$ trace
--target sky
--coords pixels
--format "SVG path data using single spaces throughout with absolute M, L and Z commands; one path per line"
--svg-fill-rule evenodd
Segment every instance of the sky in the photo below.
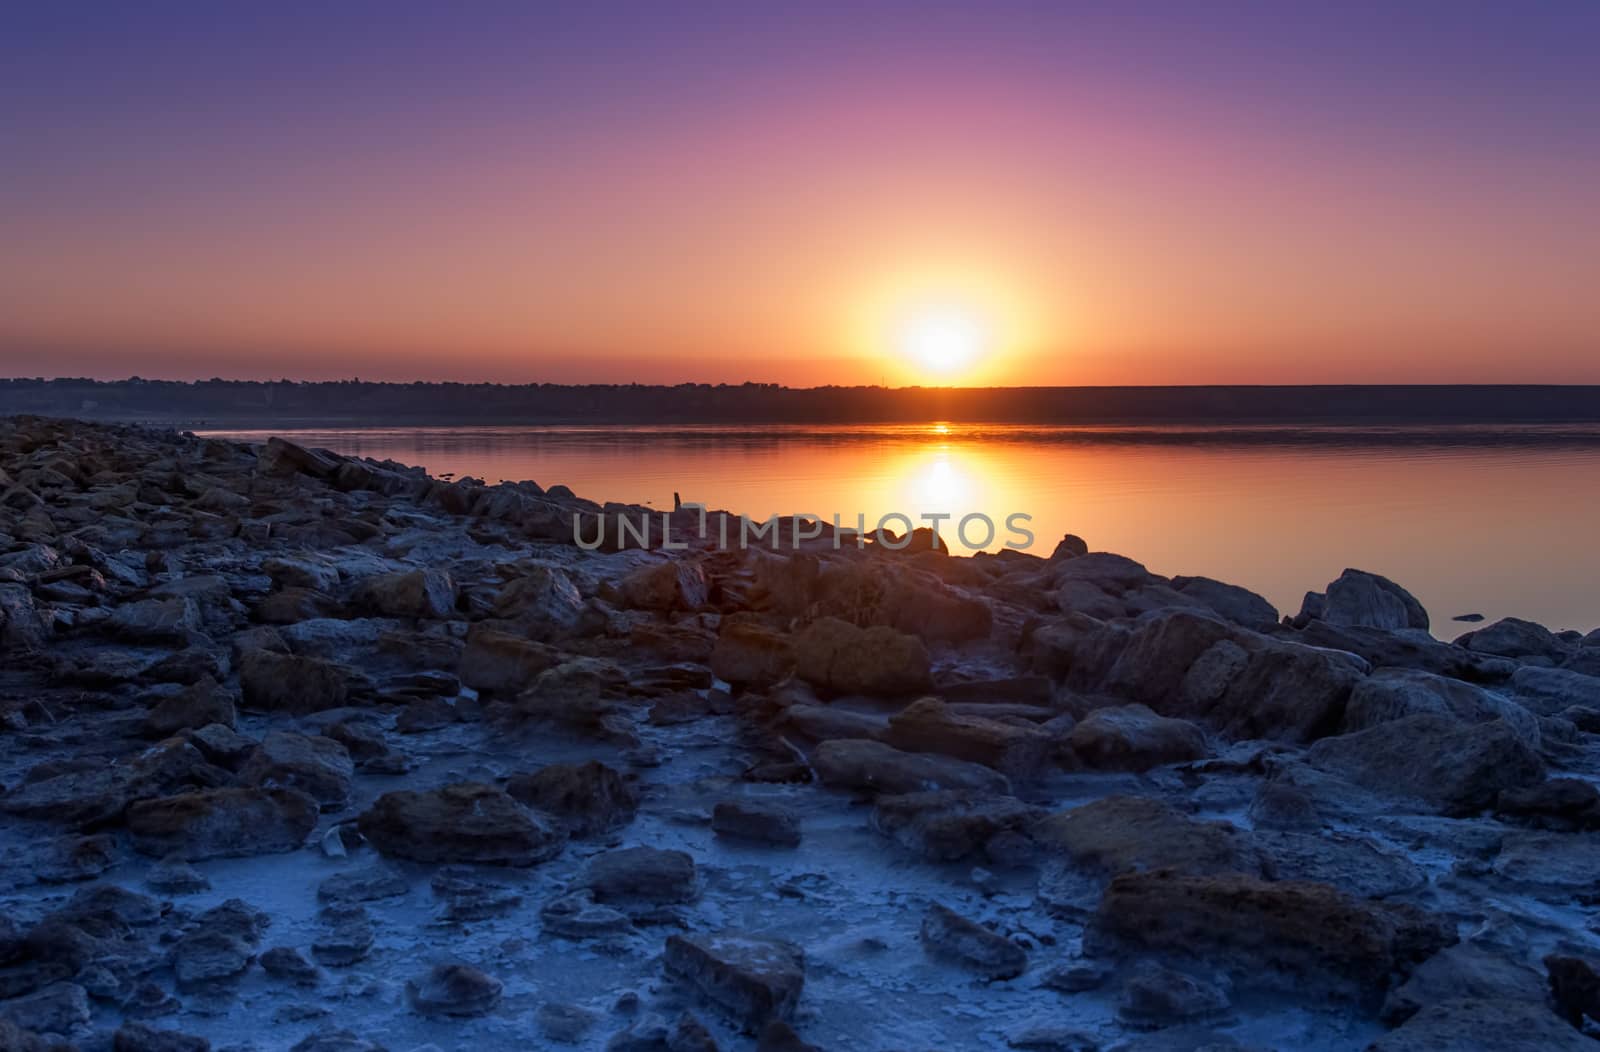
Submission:
M 444 379 L 504 381 L 1063 384 L 1600 382 L 1600 3 L 1053 3 L 989 2 L 446 4 L 149 3 L 9 4 L 0 9 L 0 375 L 27 376 Z

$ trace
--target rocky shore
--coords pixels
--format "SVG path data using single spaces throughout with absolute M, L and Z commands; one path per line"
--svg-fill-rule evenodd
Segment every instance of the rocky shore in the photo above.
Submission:
M 636 1052 L 858 1050 L 1591 1050 L 1600 1019 L 1600 638 L 1507 619 L 1442 642 L 1416 599 L 1389 579 L 1350 569 L 1286 618 L 1257 594 L 1204 576 L 1167 578 L 1068 536 L 1048 558 L 1014 552 L 955 559 L 923 533 L 899 550 L 818 538 L 775 550 L 728 551 L 696 539 L 697 512 L 672 516 L 686 551 L 580 549 L 572 520 L 647 514 L 528 482 L 490 486 L 271 441 L 260 447 L 143 429 L 17 416 L 0 428 L 0 1050 L 580 1049 Z

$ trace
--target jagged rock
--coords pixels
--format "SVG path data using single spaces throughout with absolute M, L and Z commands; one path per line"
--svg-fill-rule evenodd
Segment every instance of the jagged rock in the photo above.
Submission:
M 520 622 L 529 629 L 530 634 L 542 639 L 558 638 L 573 631 L 580 623 L 584 608 L 582 596 L 568 575 L 559 568 L 535 565 L 503 585 L 494 596 L 493 609 L 497 617 Z
M 268 625 L 293 625 L 301 622 L 332 617 L 340 612 L 340 604 L 330 596 L 318 591 L 304 588 L 290 587 L 271 593 L 257 604 L 254 611 L 255 619 Z
M 804 680 L 833 693 L 897 697 L 931 688 L 930 658 L 921 639 L 881 625 L 861 628 L 837 618 L 823 617 L 809 625 L 794 641 L 796 672 Z
M 363 580 L 356 587 L 353 600 L 358 607 L 386 617 L 417 618 L 447 618 L 455 611 L 457 589 L 449 574 L 437 569 L 417 570 L 377 575 Z
M 584 882 L 600 903 L 667 905 L 691 902 L 699 895 L 699 879 L 693 858 L 685 852 L 639 846 L 610 851 L 595 857 L 590 863 Z
M 1541 625 L 1509 616 L 1484 627 L 1468 632 L 1457 638 L 1454 644 L 1478 652 L 1524 661 L 1537 661 L 1552 664 L 1559 663 L 1573 648 Z
M 1498 997 L 1448 1000 L 1425 1007 L 1403 1025 L 1368 1045 L 1366 1052 L 1441 1052 L 1459 1049 L 1492 1049 L 1496 1052 L 1592 1052 L 1593 1041 L 1555 1016 L 1543 1003 Z
M 900 794 L 933 789 L 967 789 L 1007 795 L 1011 787 L 1005 776 L 985 766 L 934 754 L 904 752 L 876 741 L 840 739 L 820 743 L 812 757 L 818 778 L 829 787 L 879 793 Z
M 1140 870 L 1167 869 L 1187 874 L 1260 873 L 1261 858 L 1248 837 L 1228 822 L 1194 820 L 1158 800 L 1112 795 L 1043 819 L 1033 826 L 1032 835 L 1046 850 L 1057 853 L 1080 868 L 1111 874 Z
M 805 957 L 798 947 L 782 940 L 733 932 L 710 935 L 669 935 L 662 956 L 667 971 L 689 985 L 708 1001 L 727 1014 L 747 1033 L 757 1033 L 769 1019 L 791 1019 L 804 988 Z
M 1248 812 L 1253 828 L 1260 830 L 1314 831 L 1322 828 L 1325 823 L 1313 796 L 1304 788 L 1287 781 L 1272 780 L 1262 784 L 1258 789 Z
M 792 811 L 775 804 L 742 799 L 720 801 L 713 808 L 711 825 L 715 834 L 733 839 L 783 846 L 797 846 L 801 841 L 801 831 L 798 818 Z
M 1311 595 L 1301 612 L 1301 618 L 1314 617 L 1334 624 L 1390 630 L 1407 629 L 1428 630 L 1430 622 L 1426 610 L 1410 593 L 1394 582 L 1382 576 L 1354 569 L 1346 569 L 1337 580 L 1329 584 L 1324 594 L 1313 600 Z
M 1209 755 L 1204 732 L 1186 721 L 1160 716 L 1143 704 L 1096 709 L 1074 726 L 1066 739 L 1074 755 L 1087 766 L 1105 769 L 1144 771 L 1152 767 L 1201 759 Z
M 1279 621 L 1278 611 L 1263 597 L 1245 588 L 1205 577 L 1179 577 L 1172 578 L 1171 586 L 1182 595 L 1204 605 L 1226 620 L 1256 631 L 1271 630 Z
M 238 773 L 239 784 L 268 788 L 279 787 L 299 790 L 316 799 L 323 810 L 335 810 L 345 805 L 351 797 L 355 767 L 345 747 L 332 739 L 319 736 L 308 736 L 286 731 L 275 731 L 266 735 Z
M 426 791 L 397 791 L 384 794 L 358 820 L 359 830 L 380 852 L 391 856 L 425 862 L 450 862 L 530 866 L 558 855 L 565 842 L 565 836 L 552 820 L 527 809 L 501 790 L 484 784 L 460 783 Z
M 1393 720 L 1420 714 L 1446 715 L 1467 723 L 1482 723 L 1502 718 L 1530 748 L 1538 749 L 1540 742 L 1538 719 L 1528 709 L 1498 694 L 1465 682 L 1414 669 L 1380 669 L 1356 684 L 1347 703 L 1342 731 L 1349 734 Z
M 624 604 L 633 608 L 666 613 L 683 610 L 697 610 L 708 602 L 708 587 L 704 572 L 699 565 L 682 559 L 672 558 L 639 567 L 621 580 L 618 586 Z
M 314 554 L 308 553 L 301 556 L 276 556 L 263 561 L 261 569 L 279 588 L 293 587 L 324 592 L 334 592 L 339 588 L 341 579 L 337 565 Z
M 1058 541 L 1049 558 L 1052 562 L 1083 556 L 1088 554 L 1087 542 L 1073 534 L 1067 533 Z
M 796 661 L 793 643 L 788 636 L 755 619 L 734 615 L 723 620 L 709 661 L 713 674 L 735 687 L 761 689 L 779 683 L 794 673 Z
M 317 658 L 279 653 L 265 650 L 250 650 L 241 655 L 239 662 L 239 676 L 244 705 L 251 709 L 302 714 L 342 707 L 347 700 L 348 682 L 345 672 L 336 665 Z
M 565 825 L 570 835 L 578 837 L 595 836 L 624 826 L 633 820 L 637 807 L 637 798 L 619 773 L 596 760 L 578 765 L 566 764 L 551 765 L 533 773 L 512 775 L 505 788 L 509 795 L 527 806 L 554 816 Z
M 1025 779 L 1041 774 L 1050 762 L 1055 743 L 1049 734 L 1037 728 L 957 713 L 937 698 L 928 697 L 916 701 L 891 718 L 883 737 L 886 744 L 906 752 L 939 754 L 993 768 L 1012 778 Z
M 460 962 L 435 965 L 423 979 L 407 983 L 408 995 L 415 1010 L 423 1015 L 464 1017 L 485 1015 L 500 1001 L 503 984 L 480 970 Z
M 281 788 L 220 788 L 137 802 L 128 808 L 127 825 L 137 852 L 162 859 L 174 855 L 188 861 L 292 851 L 300 847 L 316 824 L 319 807 L 315 799 L 297 790 Z
M 219 688 L 215 680 L 208 676 L 182 690 L 163 699 L 151 707 L 141 726 L 141 733 L 150 738 L 166 738 L 185 730 L 196 729 L 212 724 L 234 728 L 236 718 L 232 696 Z
M 1308 763 L 1375 792 L 1415 798 L 1448 813 L 1467 813 L 1491 806 L 1502 790 L 1530 785 L 1544 779 L 1544 764 L 1505 720 L 1465 725 L 1454 717 L 1422 714 L 1382 723 L 1369 729 L 1317 742 L 1307 754 Z
M 1270 986 L 1328 982 L 1361 990 L 1386 987 L 1391 974 L 1419 962 L 1455 941 L 1453 925 L 1410 906 L 1358 899 L 1324 884 L 1290 881 L 1272 883 L 1241 874 L 1192 875 L 1170 870 L 1121 874 L 1110 881 L 1087 936 L 1096 952 L 1119 946 L 1201 960 L 1251 982 Z
M 179 858 L 169 858 L 161 861 L 151 868 L 146 878 L 146 884 L 153 890 L 163 894 L 192 894 L 211 889 L 210 881 L 187 862 Z
M 978 792 L 942 790 L 878 797 L 873 815 L 873 827 L 909 850 L 931 861 L 956 861 L 982 852 L 997 835 L 1024 831 L 1040 814 L 1038 809 L 1024 804 L 1013 797 Z
M 476 690 L 510 692 L 520 691 L 530 685 L 539 674 L 559 664 L 562 659 L 561 653 L 542 643 L 477 624 L 469 631 L 465 647 L 461 654 L 457 672 L 462 683 Z
M 936 903 L 930 908 L 921 925 L 920 936 L 924 949 L 931 955 L 954 963 L 986 980 L 1005 980 L 1021 975 L 1027 966 L 1027 955 L 1023 949 L 1004 937 Z

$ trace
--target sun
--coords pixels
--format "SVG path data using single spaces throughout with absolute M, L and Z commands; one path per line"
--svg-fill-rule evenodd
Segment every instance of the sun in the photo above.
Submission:
M 899 327 L 896 337 L 897 349 L 905 358 L 927 372 L 941 376 L 950 376 L 968 367 L 988 351 L 991 341 L 989 326 L 978 312 L 960 305 L 941 304 L 920 307 L 908 313 Z

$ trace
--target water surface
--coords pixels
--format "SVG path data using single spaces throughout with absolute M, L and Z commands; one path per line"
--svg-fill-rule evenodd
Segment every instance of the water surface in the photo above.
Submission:
M 1203 574 L 1252 587 L 1287 613 L 1296 610 L 1306 589 L 1320 589 L 1348 565 L 1383 573 L 1409 587 L 1431 611 L 1435 633 L 1447 638 L 1468 627 L 1450 623 L 1455 614 L 1518 615 L 1561 629 L 1600 626 L 1600 430 L 1591 427 L 1421 428 L 1036 428 L 962 424 L 878 427 L 573 427 L 344 429 L 279 431 L 296 442 L 423 466 L 433 474 L 565 484 L 584 497 L 670 506 L 674 495 L 759 518 L 772 514 L 867 515 L 869 524 L 885 513 L 984 513 L 1002 525 L 1013 511 L 1030 514 L 1036 553 L 1047 554 L 1063 532 L 1079 533 L 1097 550 L 1122 551 L 1162 574 Z M 259 441 L 269 432 L 226 433 Z

